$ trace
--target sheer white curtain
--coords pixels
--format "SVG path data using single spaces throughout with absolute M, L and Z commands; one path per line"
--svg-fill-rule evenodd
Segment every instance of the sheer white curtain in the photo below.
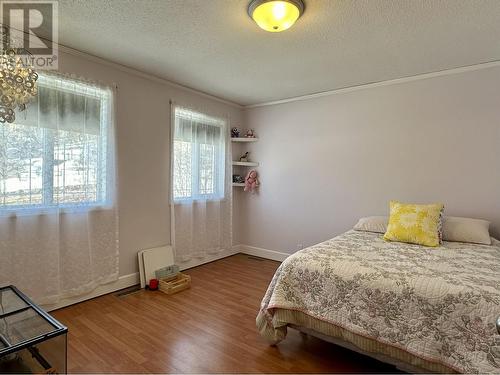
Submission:
M 118 279 L 118 225 L 115 192 L 114 108 L 113 101 L 114 93 L 112 88 L 76 79 L 71 77 L 44 73 L 40 76 L 38 94 L 25 113 L 18 113 L 15 124 L 0 124 L 0 284 L 14 284 L 37 302 L 44 304 L 55 303 L 61 298 L 73 296 L 90 291 L 100 284 Z
M 231 248 L 232 244 L 232 198 L 231 175 L 231 149 L 229 144 L 228 127 L 228 120 L 223 118 L 211 116 L 198 111 L 172 104 L 172 169 L 171 207 L 172 233 L 172 242 L 175 250 L 176 260 L 179 264 L 190 261 L 196 258 L 201 259 Z

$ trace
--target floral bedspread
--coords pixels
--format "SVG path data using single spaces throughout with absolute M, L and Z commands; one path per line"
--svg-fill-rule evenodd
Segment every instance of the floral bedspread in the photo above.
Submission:
M 447 242 L 437 248 L 428 248 L 416 245 L 384 241 L 381 234 L 365 232 L 351 231 L 327 241 L 300 251 L 287 258 L 278 269 L 263 299 L 257 322 L 262 334 L 275 342 L 284 338 L 284 334 L 269 335 L 282 328 L 272 319 L 278 309 L 299 311 L 309 316 L 341 327 L 351 332 L 403 350 L 421 358 L 442 364 L 459 372 L 474 373 L 500 373 L 500 335 L 496 332 L 495 322 L 500 313 L 500 242 L 494 239 L 492 246 Z

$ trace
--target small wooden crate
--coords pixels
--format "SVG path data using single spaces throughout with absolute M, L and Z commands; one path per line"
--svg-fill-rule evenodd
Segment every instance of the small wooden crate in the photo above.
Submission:
M 189 288 L 191 287 L 191 276 L 180 273 L 174 277 L 159 280 L 159 290 L 167 294 L 173 294 Z

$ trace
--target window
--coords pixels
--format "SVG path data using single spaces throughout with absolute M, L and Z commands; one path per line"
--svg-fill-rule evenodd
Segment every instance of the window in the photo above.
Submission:
M 224 197 L 225 166 L 225 159 L 226 147 L 225 142 L 226 132 L 225 128 L 226 124 L 224 120 L 212 117 L 180 107 L 174 107 L 173 146 L 173 196 L 175 201 L 203 199 L 220 199 Z
M 15 123 L 0 124 L 0 209 L 85 205 L 102 205 L 109 200 L 108 171 L 113 166 L 109 158 L 110 104 L 112 97 L 111 90 L 98 88 L 88 84 L 50 75 L 40 75 L 38 82 L 38 94 L 35 100 L 29 104 L 26 111 L 17 114 Z

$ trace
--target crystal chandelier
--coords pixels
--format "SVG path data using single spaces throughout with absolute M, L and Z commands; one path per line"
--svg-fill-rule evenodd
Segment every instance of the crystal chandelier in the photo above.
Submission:
M 37 91 L 36 82 L 38 78 L 38 74 L 33 69 L 28 62 L 31 55 L 28 51 L 18 48 L 13 48 L 10 43 L 8 29 L 2 26 L 2 36 L 3 48 L 0 55 L 0 123 L 11 123 L 15 121 L 15 110 L 22 111 L 26 110 L 26 104 L 36 95 Z M 24 62 L 22 56 L 25 56 Z

